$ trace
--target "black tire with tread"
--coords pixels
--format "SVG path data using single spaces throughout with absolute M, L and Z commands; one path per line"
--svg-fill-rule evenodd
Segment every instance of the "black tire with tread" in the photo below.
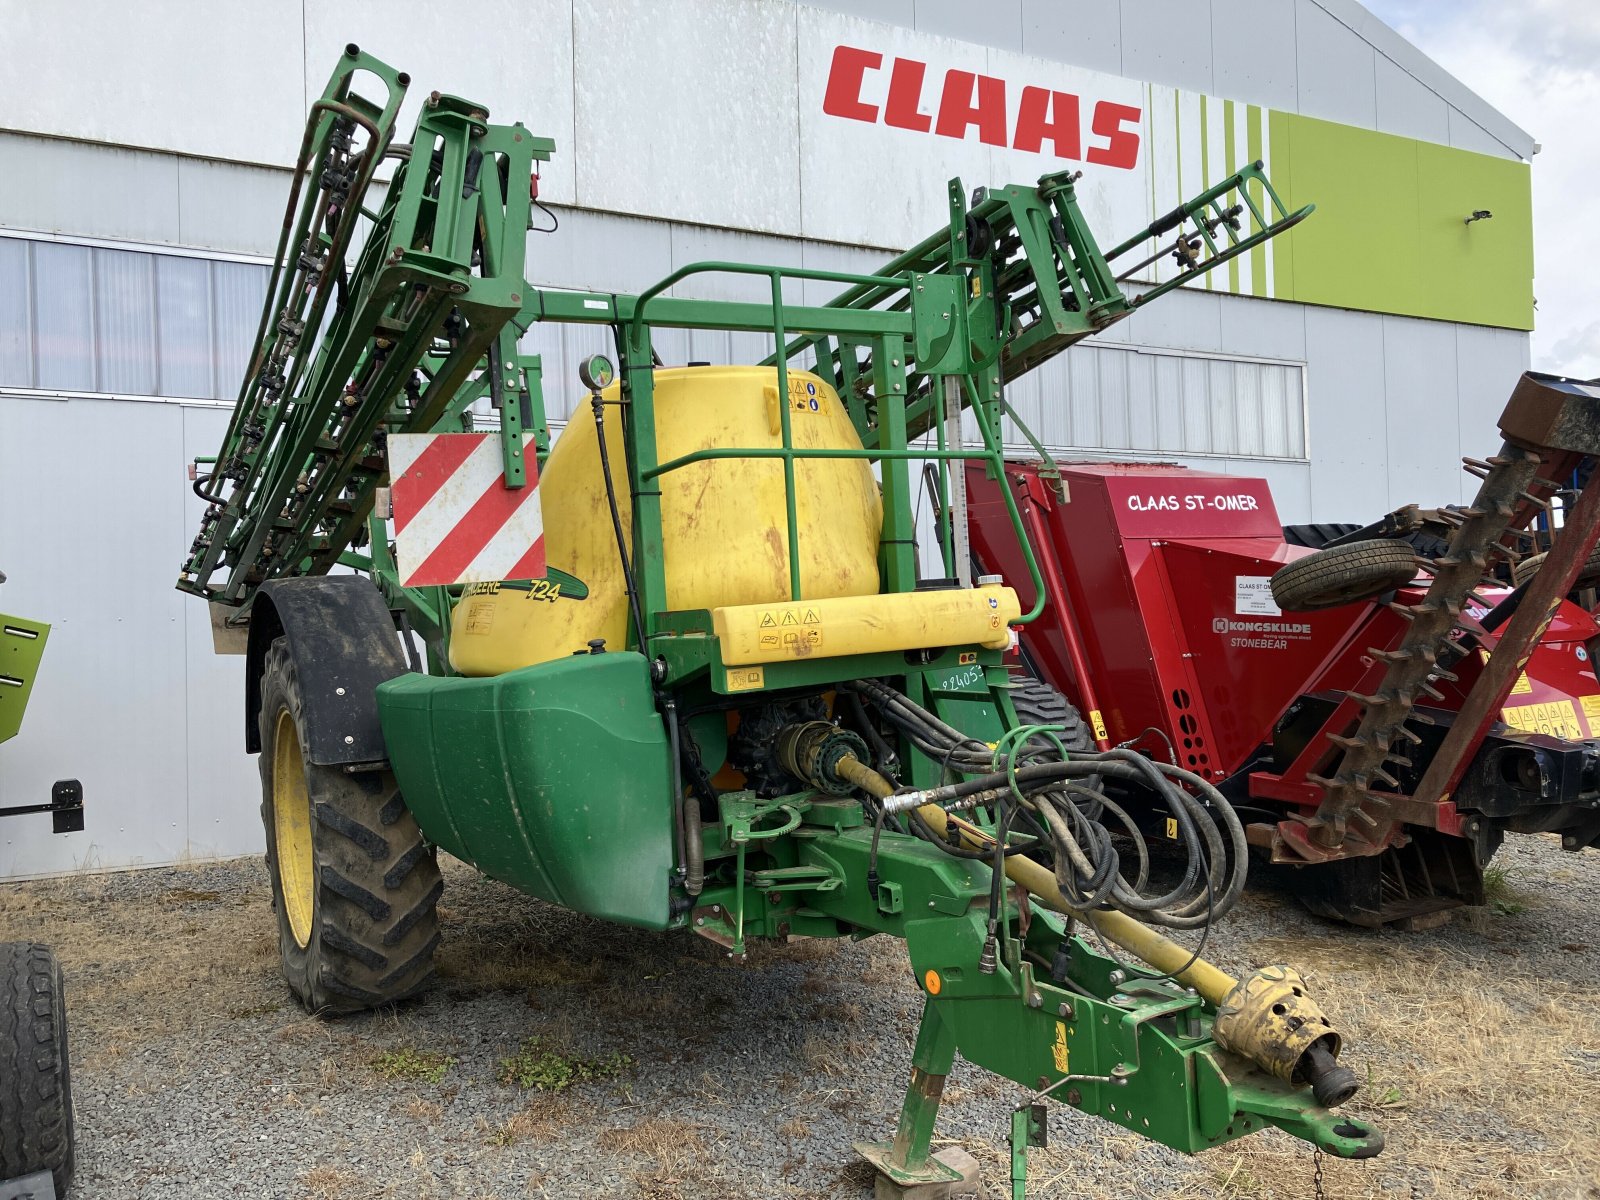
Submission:
M 1600 546 L 1597 546 L 1585 561 L 1574 581 L 1573 590 L 1581 589 L 1600 585 Z M 1512 569 L 1514 586 L 1518 586 L 1530 579 L 1537 569 L 1545 560 L 1547 553 L 1540 553 L 1524 558 L 1515 564 Z
M 75 1134 L 72 1108 L 68 1039 L 63 973 L 51 949 L 35 942 L 0 943 L 0 1182 L 40 1172 L 50 1171 L 57 1196 L 65 1196 L 75 1168 Z
M 304 747 L 300 690 L 286 638 L 278 638 L 263 659 L 260 712 L 262 812 L 284 978 L 300 1002 L 312 1013 L 333 1015 L 371 1009 L 412 997 L 425 988 L 433 975 L 433 954 L 439 940 L 437 905 L 443 886 L 435 857 L 405 804 L 392 771 L 375 769 L 349 773 L 339 767 L 305 763 L 306 785 L 312 811 L 311 836 L 316 878 L 310 934 L 305 948 L 298 945 L 285 911 L 276 859 L 272 772 L 279 713 L 287 709 Z
M 1069 755 L 1073 752 L 1095 752 L 1097 748 L 1092 732 L 1079 711 L 1064 695 L 1046 683 L 1025 673 L 1013 671 L 1010 677 L 1011 685 L 1010 696 L 1019 721 L 1028 725 L 1062 725 L 1064 730 L 1056 735 Z M 1091 790 L 1099 791 L 1103 778 L 1096 773 L 1074 781 Z M 1028 743 L 1054 749 L 1041 735 L 1033 735 Z
M 1354 532 L 1362 526 L 1350 523 L 1309 523 L 1283 527 L 1284 540 L 1290 545 L 1315 549 L 1321 549 L 1329 542 Z
M 1045 683 L 1026 674 L 1012 673 L 1010 696 L 1020 722 L 1029 725 L 1061 725 L 1065 730 L 1057 735 L 1068 752 L 1075 750 L 1093 752 L 1096 748 L 1092 734 L 1082 716 L 1064 695 Z
M 1353 533 L 1363 526 L 1351 523 L 1321 523 L 1283 526 L 1284 541 L 1290 545 L 1322 550 L 1330 542 Z M 1441 557 L 1448 553 L 1448 539 L 1423 527 L 1401 536 L 1389 539 L 1407 543 L 1418 556 L 1431 559 Z
M 1317 551 L 1280 568 L 1271 578 L 1271 590 L 1276 604 L 1285 611 L 1310 612 L 1370 600 L 1413 581 L 1417 573 L 1415 549 L 1407 542 L 1387 539 L 1371 539 Z

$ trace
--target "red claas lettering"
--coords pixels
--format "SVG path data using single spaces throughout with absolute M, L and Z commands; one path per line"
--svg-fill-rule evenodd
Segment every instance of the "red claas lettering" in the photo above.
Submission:
M 878 112 L 876 106 L 864 102 L 859 98 L 866 71 L 879 69 L 882 62 L 882 54 L 839 44 L 834 53 L 823 103 L 823 111 L 829 115 L 875 123 Z
M 1105 100 L 1093 102 L 1089 130 L 1092 139 L 1085 154 L 1082 119 L 1085 103 L 1079 95 L 1031 85 L 1021 87 L 1013 125 L 1005 79 L 971 71 L 952 68 L 944 73 L 936 105 L 929 103 L 937 118 L 923 110 L 929 65 L 918 59 L 895 57 L 889 65 L 886 92 L 877 87 L 870 93 L 885 98 L 882 105 L 864 99 L 869 75 L 884 71 L 884 56 L 879 52 L 841 44 L 834 48 L 822 108 L 830 116 L 966 141 L 973 133 L 983 143 L 1121 169 L 1133 169 L 1139 160 L 1141 108 Z
M 1127 123 L 1138 123 L 1142 111 L 1135 107 L 1101 100 L 1095 107 L 1092 128 L 1094 135 L 1108 139 L 1105 147 L 1091 147 L 1087 156 L 1088 162 L 1114 167 L 1128 169 L 1133 167 L 1137 159 L 1139 136 L 1136 131 L 1122 128 Z
M 964 140 L 968 129 L 975 126 L 979 132 L 979 140 L 990 145 L 1006 146 L 1007 113 L 1004 82 L 1000 79 L 959 70 L 950 70 L 946 75 L 935 132 L 941 136 Z
M 1080 159 L 1080 117 L 1079 98 L 1075 95 L 1031 86 L 1023 88 L 1013 143 L 1014 149 L 1039 153 L 1045 140 L 1051 141 L 1056 157 L 1075 160 Z

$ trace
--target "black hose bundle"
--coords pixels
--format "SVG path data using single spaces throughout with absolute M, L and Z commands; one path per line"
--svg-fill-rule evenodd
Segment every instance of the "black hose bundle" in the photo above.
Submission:
M 918 793 L 917 804 L 990 808 L 996 816 L 993 849 L 974 850 L 939 837 L 911 808 L 908 814 L 915 832 L 953 855 L 993 861 L 998 870 L 1003 855 L 1032 852 L 1051 865 L 1067 906 L 1082 913 L 1111 907 L 1147 923 L 1178 929 L 1204 928 L 1231 909 L 1243 890 L 1248 862 L 1244 829 L 1231 805 L 1214 786 L 1197 774 L 1123 748 L 1066 755 L 1045 736 L 1028 736 L 995 748 L 961 733 L 895 689 L 873 679 L 848 684 L 923 754 L 941 764 L 950 783 Z M 1105 779 L 1144 787 L 1157 796 L 1175 825 L 1186 860 L 1180 881 L 1162 894 L 1146 894 L 1151 859 L 1142 834 L 1130 814 L 1098 788 Z M 1138 861 L 1131 880 L 1125 872 L 1106 817 L 1131 839 Z M 1033 833 L 1036 840 L 1007 845 L 1009 831 Z

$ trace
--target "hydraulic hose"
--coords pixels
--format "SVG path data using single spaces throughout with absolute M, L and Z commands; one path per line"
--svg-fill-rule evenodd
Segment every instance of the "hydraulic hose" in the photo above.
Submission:
M 1004 874 L 1047 907 L 1090 923 L 1101 936 L 1191 988 L 1219 1012 L 1212 1033 L 1222 1047 L 1249 1059 L 1275 1076 L 1310 1085 L 1319 1104 L 1332 1108 L 1352 1098 L 1360 1086 L 1354 1073 L 1336 1062 L 1341 1042 L 1306 992 L 1303 980 L 1289 968 L 1265 968 L 1242 982 L 1124 913 L 1105 910 L 1082 912 L 1069 905 L 1049 869 L 1023 856 L 1006 857 Z M 847 755 L 833 767 L 837 774 L 882 803 L 895 794 L 895 788 L 882 775 Z M 949 835 L 951 816 L 936 804 L 926 804 L 912 811 L 941 838 Z M 964 828 L 958 827 L 960 839 L 979 850 L 983 843 Z
M 646 630 L 628 548 L 628 543 L 620 515 L 609 457 L 602 395 L 597 392 L 590 397 L 597 434 L 599 460 L 630 611 L 636 632 L 637 647 L 641 653 L 646 653 Z
M 1046 735 L 1016 730 L 996 747 L 965 735 L 899 691 L 877 680 L 861 680 L 848 685 L 922 754 L 938 763 L 956 778 L 945 785 L 895 794 L 883 802 L 888 815 L 906 811 L 921 835 L 959 857 L 1021 857 L 1021 845 L 975 852 L 942 838 L 925 815 L 926 806 L 961 808 L 1003 806 L 1041 837 L 1025 849 L 1052 869 L 1065 909 L 1079 914 L 1112 907 L 1146 923 L 1177 929 L 1206 929 L 1237 902 L 1244 885 L 1249 853 L 1243 827 L 1227 799 L 1202 776 L 1124 748 L 1067 754 Z M 1162 894 L 1146 894 L 1150 860 L 1145 841 L 1127 812 L 1098 788 L 1109 780 L 1150 791 L 1168 812 L 1177 847 L 1185 853 L 1180 878 Z M 1124 873 L 1110 825 L 1127 833 L 1138 859 L 1136 871 Z
M 1237 986 L 1237 980 L 1202 959 L 1179 971 L 1192 958 L 1190 951 L 1130 917 L 1115 911 L 1080 912 L 1068 904 L 1049 868 L 1022 856 L 1007 856 L 1004 874 L 1051 909 L 1089 922 L 1102 935 L 1162 972 L 1172 972 L 1177 982 L 1194 987 L 1201 996 L 1216 1006 Z M 837 774 L 882 802 L 896 793 L 892 785 L 877 772 L 848 756 L 836 765 Z M 936 804 L 925 804 L 913 812 L 941 838 L 949 836 L 950 815 Z M 962 829 L 961 837 L 973 850 L 983 849 L 981 842 Z
M 693 802 L 686 794 L 682 778 L 682 757 L 680 724 L 676 703 L 670 696 L 664 696 L 661 702 L 667 718 L 670 746 L 672 787 L 684 863 L 684 889 L 691 898 L 700 895 L 704 886 L 704 865 L 703 834 L 697 801 Z

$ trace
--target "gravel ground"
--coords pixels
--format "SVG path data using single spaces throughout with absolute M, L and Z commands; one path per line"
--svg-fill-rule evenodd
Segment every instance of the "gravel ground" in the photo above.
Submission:
M 278 979 L 266 874 L 257 860 L 0 886 L 0 937 L 53 941 L 68 973 L 79 1142 L 78 1200 L 251 1196 L 346 1200 L 428 1197 L 867 1197 L 871 1179 L 853 1164 L 852 1140 L 888 1136 L 898 1109 L 918 1003 L 898 941 L 760 946 L 741 967 L 692 934 L 644 934 L 565 913 L 449 865 L 439 980 L 427 998 L 385 1015 L 324 1022 L 305 1017 Z M 1213 957 L 1230 968 L 1286 960 L 1312 971 L 1319 994 L 1349 1036 L 1348 1060 L 1369 1079 L 1358 1110 L 1388 1129 L 1389 1151 L 1368 1164 L 1328 1163 L 1329 1196 L 1600 1198 L 1600 990 L 1593 979 L 1599 958 L 1600 854 L 1565 855 L 1547 838 L 1519 838 L 1502 851 L 1497 903 L 1425 934 L 1373 933 L 1324 924 L 1273 892 L 1251 893 L 1212 941 Z M 1191 1160 L 1063 1108 L 1053 1118 L 1050 1150 L 1035 1153 L 1032 1195 L 1087 1200 L 1113 1196 L 1278 1197 L 1311 1195 L 1311 1152 L 1273 1130 Z M 1013 1086 L 958 1063 L 938 1128 L 976 1154 L 998 1196 Z M 554 1094 L 498 1082 L 501 1064 L 529 1040 L 601 1075 Z

